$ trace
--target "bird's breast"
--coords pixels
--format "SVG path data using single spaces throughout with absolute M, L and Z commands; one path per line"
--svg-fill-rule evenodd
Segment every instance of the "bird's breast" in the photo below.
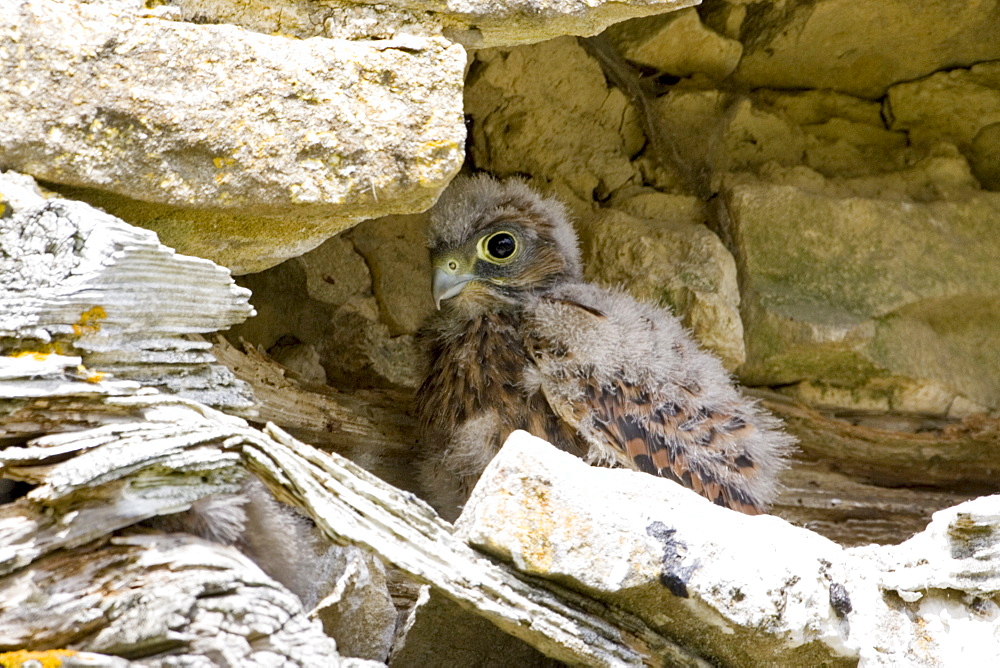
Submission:
M 527 377 L 535 371 L 534 361 L 525 343 L 521 319 L 514 314 L 487 314 L 472 321 L 460 330 L 451 329 L 448 336 L 437 339 L 431 350 L 431 366 L 418 397 L 418 413 L 425 431 L 447 439 L 449 435 L 457 433 L 464 423 L 490 413 L 497 416 L 499 425 L 492 446 L 497 450 L 512 430 L 522 429 L 552 442 L 563 449 L 570 449 L 571 436 L 546 401 L 536 383 L 527 382 Z

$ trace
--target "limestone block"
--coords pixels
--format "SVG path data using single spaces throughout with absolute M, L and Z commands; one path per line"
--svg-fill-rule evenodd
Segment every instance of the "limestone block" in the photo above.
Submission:
M 421 358 L 413 335 L 433 308 L 429 288 L 430 264 L 424 241 L 423 216 L 396 216 L 364 222 L 354 229 L 323 242 L 318 248 L 269 270 L 241 277 L 240 283 L 254 291 L 253 303 L 260 315 L 235 329 L 233 334 L 270 351 L 272 357 L 283 357 L 286 349 L 309 341 L 329 382 L 338 387 L 364 387 L 394 385 L 413 388 L 420 383 Z
M 984 188 L 996 191 L 1000 190 L 1000 121 L 983 127 L 975 136 L 972 141 L 970 161 L 973 172 Z
M 865 198 L 773 184 L 748 178 L 728 186 L 723 193 L 731 220 L 737 262 L 741 269 L 742 309 L 748 357 L 740 376 L 750 384 L 786 385 L 806 380 L 841 388 L 853 396 L 853 406 L 908 411 L 941 404 L 914 391 L 914 384 L 947 391 L 988 409 L 1000 407 L 1000 277 L 996 260 L 1000 255 L 996 227 L 1000 218 L 1000 197 L 981 192 L 961 200 L 917 202 L 892 198 Z
M 752 4 L 754 0 L 735 0 L 731 2 L 715 2 L 702 4 L 699 8 L 699 15 L 706 26 L 725 37 L 736 40 L 740 39 L 740 31 L 747 14 L 747 5 Z
M 173 0 L 167 5 L 153 7 L 151 13 L 179 21 L 221 23 L 236 25 L 264 34 L 279 34 L 303 39 L 322 37 L 355 40 L 378 39 L 392 39 L 403 33 L 417 35 L 441 35 L 441 20 L 429 11 L 409 9 L 400 3 L 359 4 L 338 0 L 200 0 Z
M 393 216 L 357 226 L 349 234 L 351 240 L 371 271 L 373 292 L 379 304 L 381 320 L 387 324 L 392 335 L 415 334 L 434 308 L 430 287 L 431 268 L 429 254 L 426 248 L 426 217 L 422 215 Z
M 402 33 L 444 35 L 471 48 L 482 48 L 538 42 L 565 35 L 593 36 L 611 25 L 628 19 L 681 9 L 697 4 L 699 0 L 642 0 L 627 2 L 607 0 L 390 0 L 376 4 L 360 4 L 342 0 L 325 0 L 320 3 L 309 0 L 174 0 L 168 10 L 187 20 L 205 19 L 242 25 L 267 34 L 279 32 L 305 38 L 319 35 L 352 39 L 395 37 Z
M 738 41 L 724 37 L 703 25 L 696 10 L 692 8 L 653 17 L 633 20 L 617 24 L 608 29 L 607 34 L 625 58 L 632 62 L 650 67 L 675 76 L 686 77 L 696 73 L 704 74 L 715 80 L 722 80 L 736 68 L 742 53 L 742 45 Z
M 356 546 L 333 546 L 328 554 L 335 555 L 328 566 L 337 576 L 333 589 L 318 603 L 311 616 L 321 621 L 325 633 L 336 639 L 339 652 L 344 655 L 383 662 L 387 659 L 395 632 L 397 614 L 387 588 L 385 569 L 377 557 L 368 554 Z
M 906 132 L 887 130 L 881 115 L 883 107 L 880 103 L 829 90 L 792 92 L 759 90 L 754 92 L 752 98 L 755 107 L 778 116 L 798 127 L 804 133 L 803 162 L 811 168 L 827 176 L 849 178 L 895 171 L 904 169 L 913 161 L 915 152 L 908 149 L 909 141 Z
M 638 299 L 670 308 L 694 334 L 701 344 L 719 356 L 728 369 L 734 370 L 745 358 L 735 261 L 719 239 L 703 224 L 706 214 L 700 201 L 693 197 L 673 196 L 653 192 L 622 200 L 619 206 L 640 215 L 631 215 L 617 208 L 599 210 L 580 227 L 586 278 L 600 284 L 623 287 Z
M 692 165 L 699 172 L 711 174 L 720 168 L 725 169 L 726 159 L 721 147 L 726 111 L 734 103 L 730 95 L 717 89 L 680 88 L 655 100 L 651 105 L 657 124 L 670 139 L 678 155 L 684 156 L 684 160 Z
M 807 3 L 753 3 L 748 6 L 740 30 L 740 40 L 744 46 L 743 58 L 730 80 L 749 88 L 803 89 L 828 88 L 873 99 L 881 97 L 889 86 L 899 81 L 913 80 L 936 71 L 1000 58 L 1000 24 L 996 19 L 997 6 L 995 1 L 970 2 L 959 0 L 915 4 L 909 0 L 891 0 L 860 4 L 851 0 L 821 0 Z
M 257 239 L 227 260 L 237 267 L 258 267 L 298 253 L 362 219 L 428 208 L 459 167 L 463 156 L 462 78 L 465 50 L 439 37 L 409 36 L 373 42 L 266 35 L 230 25 L 187 23 L 148 15 L 139 1 L 22 0 L 0 18 L 0 82 L 6 93 L 0 100 L 0 167 L 15 168 L 54 183 L 96 188 L 140 202 L 232 214 L 227 223 L 238 240 Z M 206 219 L 176 214 L 167 223 L 172 226 L 184 225 L 191 244 L 175 243 L 182 252 L 213 245 L 225 246 L 224 231 L 205 228 Z M 151 228 L 166 212 L 161 208 L 146 216 Z
M 297 258 L 290 264 L 296 266 L 303 272 L 305 280 L 305 288 L 309 298 L 333 306 L 339 307 L 357 297 L 369 297 L 373 295 L 371 272 L 365 260 L 357 250 L 347 234 L 341 234 L 329 239 L 315 249 Z
M 327 377 L 319 353 L 313 345 L 293 342 L 287 339 L 283 340 L 279 339 L 275 346 L 269 352 L 275 361 L 285 368 L 292 372 L 300 379 L 308 383 L 321 385 L 327 383 Z
M 0 665 L 9 666 L 13 668 L 30 668 L 34 666 L 51 664 L 63 668 L 131 668 L 137 664 L 123 658 L 90 652 L 81 652 L 74 650 L 57 649 L 37 651 L 17 650 L 10 652 L 0 652 Z
M 720 91 L 680 88 L 654 102 L 657 121 L 675 144 L 679 155 L 709 175 L 711 188 L 718 189 L 725 172 L 746 171 L 758 173 L 775 166 L 788 167 L 804 165 L 828 177 L 842 179 L 876 176 L 909 169 L 919 160 L 941 151 L 937 146 L 910 147 L 906 132 L 886 130 L 880 115 L 881 104 L 826 90 L 792 93 L 773 91 L 755 91 L 751 96 L 731 94 Z
M 631 18 L 681 9 L 697 4 L 696 0 L 641 0 L 628 2 L 579 0 L 439 0 L 444 23 L 461 23 L 468 27 L 464 30 L 453 30 L 446 34 L 468 46 L 478 48 L 501 45 L 522 44 L 546 40 L 565 35 L 593 36 L 613 24 Z M 392 0 L 392 3 L 415 9 L 425 9 L 426 0 Z
M 923 665 L 975 665 L 990 661 L 1000 650 L 994 630 L 1000 618 L 1000 608 L 991 600 L 1000 589 L 996 576 L 996 527 L 1000 513 L 1000 496 L 985 497 L 936 513 L 928 529 L 900 546 L 847 548 L 772 516 L 749 517 L 720 508 L 675 483 L 633 471 L 597 469 L 522 432 L 515 432 L 484 473 L 459 521 L 458 529 L 473 545 L 509 563 L 527 575 L 549 579 L 638 615 L 657 631 L 694 650 L 714 665 L 901 665 L 919 657 Z
M 881 115 L 882 103 L 830 90 L 781 91 L 761 89 L 753 92 L 752 97 L 755 103 L 772 111 L 779 112 L 787 119 L 801 126 L 812 126 L 822 124 L 837 118 L 869 126 L 873 128 L 884 128 L 885 124 Z
M 818 165 L 798 165 L 788 166 L 771 163 L 761 164 L 755 172 L 730 172 L 717 177 L 720 189 L 733 184 L 761 180 L 777 185 L 790 185 L 808 192 L 825 196 L 846 198 L 857 197 L 898 201 L 929 202 L 966 199 L 979 196 L 981 189 L 969 163 L 953 144 L 942 143 L 921 151 L 909 148 L 896 155 L 884 154 L 882 160 L 873 160 L 866 169 L 856 160 L 864 155 L 856 152 L 853 157 L 843 144 L 816 148 L 823 152 Z M 888 171 L 879 171 L 877 163 L 896 163 L 910 159 L 905 167 Z M 805 159 L 810 162 L 820 153 L 807 150 Z
M 789 166 L 801 164 L 807 148 L 814 143 L 800 126 L 784 116 L 779 110 L 773 110 L 764 104 L 757 104 L 749 97 L 712 89 L 682 88 L 658 99 L 651 105 L 658 124 L 671 139 L 676 151 L 695 173 L 702 174 L 712 192 L 717 190 L 725 173 L 731 171 L 757 171 L 770 164 Z
M 892 129 L 907 131 L 913 142 L 926 144 L 944 140 L 954 143 L 968 155 L 978 133 L 987 126 L 1000 123 L 1000 63 L 983 63 L 967 69 L 954 69 L 936 73 L 926 78 L 894 85 L 889 89 L 886 104 L 886 113 Z
M 595 198 L 603 199 L 630 181 L 638 181 L 637 172 L 629 160 L 643 148 L 644 140 L 636 112 L 620 89 L 609 87 L 600 67 L 573 38 L 560 38 L 552 41 L 508 51 L 486 50 L 477 52 L 467 92 L 467 112 L 472 118 L 472 155 L 475 165 L 500 175 L 529 174 L 569 203 L 578 200 L 590 204 Z
M 940 138 L 912 145 L 906 130 L 887 130 L 881 116 L 882 104 L 831 91 L 810 91 L 794 93 L 760 90 L 748 95 L 687 87 L 681 87 L 656 100 L 652 106 L 658 123 L 694 170 L 704 175 L 713 193 L 745 172 L 775 183 L 789 183 L 809 191 L 846 197 L 855 196 L 929 201 L 975 197 L 981 187 L 967 159 L 954 144 Z M 975 164 L 988 174 L 990 161 L 989 132 L 984 130 Z

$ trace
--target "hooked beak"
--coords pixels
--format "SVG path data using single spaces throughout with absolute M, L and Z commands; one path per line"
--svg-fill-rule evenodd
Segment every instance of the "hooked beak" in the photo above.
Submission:
M 432 292 L 436 308 L 440 310 L 440 305 L 442 301 L 458 295 L 464 288 L 466 284 L 475 279 L 475 275 L 466 273 L 460 274 L 454 273 L 450 273 L 440 268 L 436 268 L 433 275 Z

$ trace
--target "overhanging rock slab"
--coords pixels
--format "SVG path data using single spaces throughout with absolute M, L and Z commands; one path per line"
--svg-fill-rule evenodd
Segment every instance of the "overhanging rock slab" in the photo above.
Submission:
M 413 38 L 362 43 L 324 38 L 303 40 L 261 34 L 229 25 L 201 25 L 142 15 L 138 3 L 24 0 L 0 17 L 0 51 L 5 93 L 0 102 L 0 163 L 55 183 L 100 188 L 138 200 L 193 208 L 240 209 L 251 205 L 253 214 L 300 212 L 378 215 L 411 209 L 414 199 L 430 204 L 461 164 L 463 148 L 461 85 L 464 52 L 441 38 Z
M 169 11 L 175 11 L 186 20 L 206 18 L 243 26 L 265 33 L 279 32 L 304 37 L 320 35 L 334 37 L 391 37 L 402 32 L 416 34 L 441 34 L 470 48 L 500 47 L 541 41 L 565 35 L 593 36 L 613 24 L 632 18 L 679 10 L 699 4 L 700 0 L 386 0 L 375 2 L 360 2 L 346 0 L 172 0 Z
M 256 271 L 303 252 L 360 220 L 427 209 L 459 168 L 464 154 L 462 80 L 465 50 L 441 37 L 409 35 L 390 40 L 352 41 L 322 37 L 304 39 L 265 34 L 232 25 L 201 24 L 170 20 L 146 11 L 139 1 L 20 0 L 0 15 L 0 118 L 0 168 L 28 173 L 46 182 L 112 194 L 142 210 L 125 212 L 126 204 L 113 202 L 104 208 L 156 230 L 179 251 L 209 257 L 239 271 Z M 219 235 L 243 246 L 234 250 L 219 247 Z

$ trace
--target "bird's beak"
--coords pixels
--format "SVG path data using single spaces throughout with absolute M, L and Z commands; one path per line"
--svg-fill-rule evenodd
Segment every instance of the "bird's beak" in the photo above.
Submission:
M 476 278 L 475 274 L 463 273 L 452 273 L 440 268 L 436 268 L 433 275 L 432 292 L 436 308 L 440 310 L 440 305 L 442 301 L 458 295 L 468 283 Z

